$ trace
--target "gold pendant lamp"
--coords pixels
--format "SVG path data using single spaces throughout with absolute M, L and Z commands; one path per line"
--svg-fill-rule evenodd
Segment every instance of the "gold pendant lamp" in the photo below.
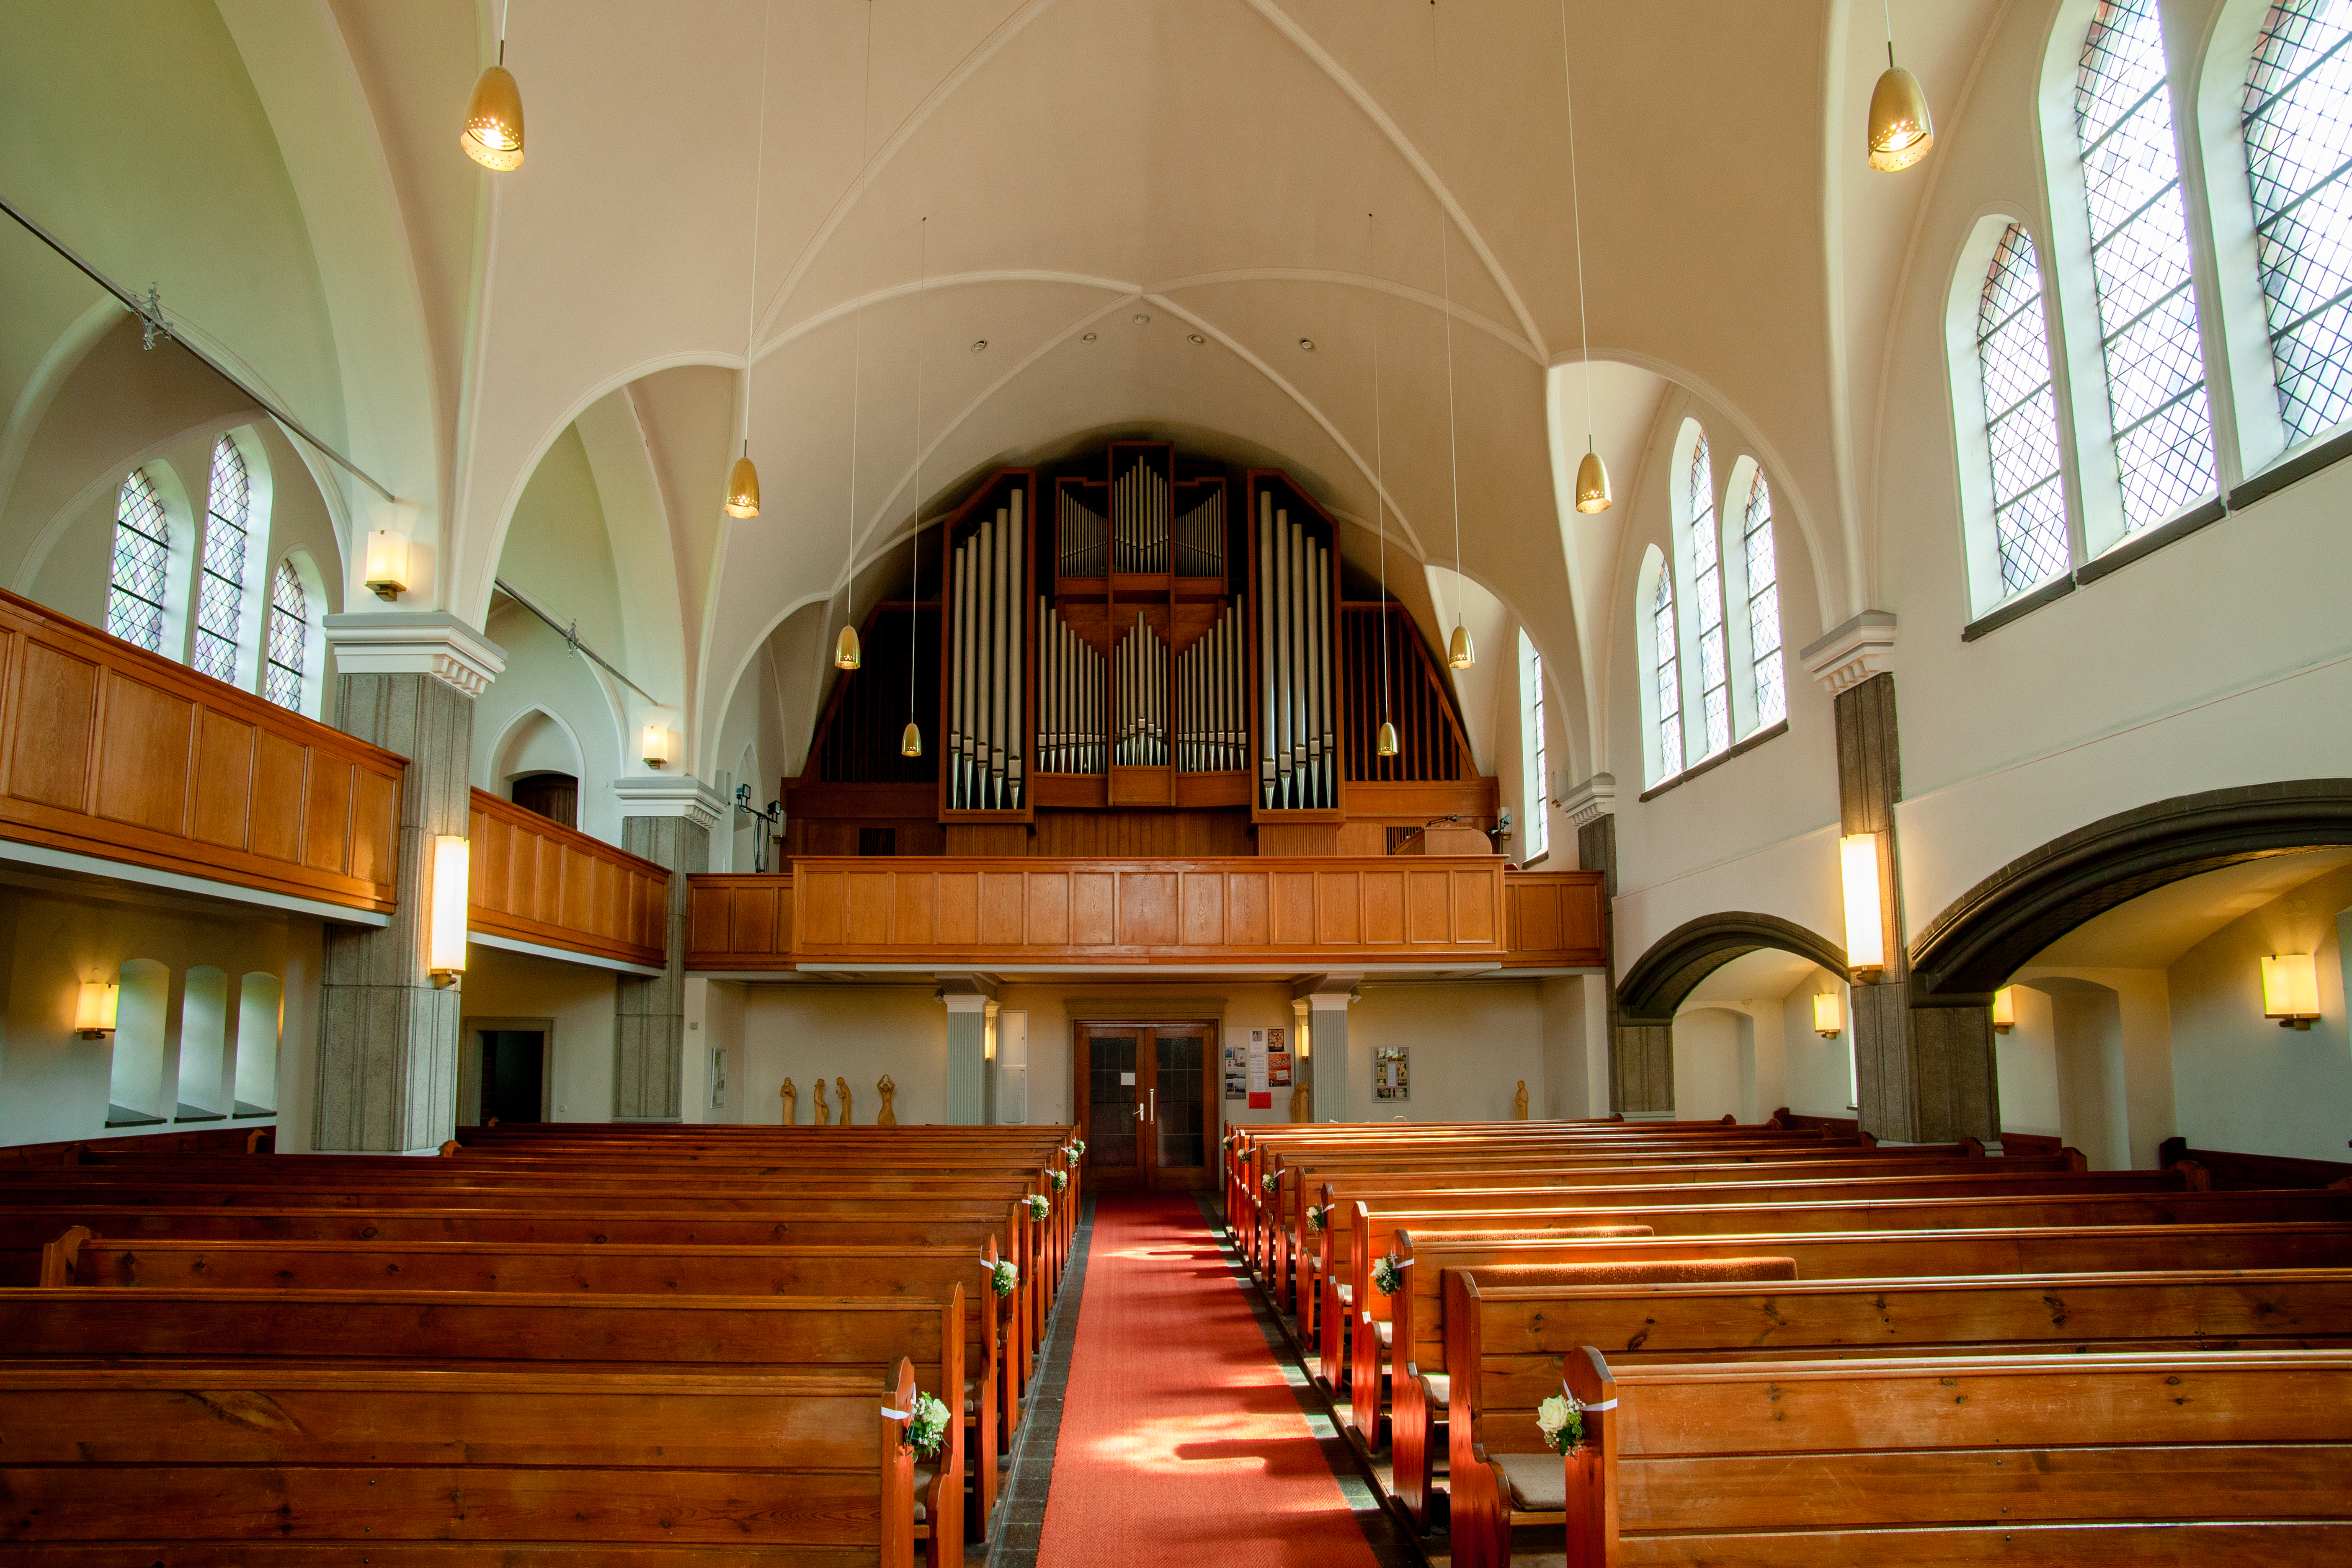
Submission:
M 837 639 L 834 660 L 835 667 L 845 671 L 854 671 L 862 666 L 862 652 L 859 639 L 855 625 L 845 625 Z
M 1572 220 L 1579 292 L 1580 328 L 1587 395 L 1588 450 L 1579 464 L 1574 498 L 1575 510 L 1581 514 L 1596 514 L 1609 510 L 1613 501 L 1606 465 L 1598 454 L 1593 438 L 1593 397 L 1585 270 L 1581 255 L 1580 194 L 1575 140 L 1572 96 L 1572 70 L 1566 0 L 1560 0 L 1559 12 L 1563 46 L 1563 85 L 1568 123 L 1571 184 Z
M 1891 0 L 1885 5 L 1888 67 L 1876 82 L 1872 97 L 1868 125 L 1869 166 L 1879 172 L 1900 172 L 1924 160 L 1936 140 L 1932 119 L 1924 90 L 1912 73 L 1895 64 L 1891 33 Z
M 908 608 L 908 719 L 902 734 L 900 752 L 903 757 L 919 758 L 922 752 L 922 738 L 917 721 L 919 607 L 919 583 L 921 514 L 925 498 L 922 483 L 923 456 L 923 424 L 926 357 L 921 304 L 928 289 L 927 242 L 927 216 L 919 222 L 919 287 L 916 309 L 918 330 L 917 395 L 915 413 L 915 478 L 914 508 L 910 529 L 910 581 Z
M 911 717 L 902 731 L 900 752 L 903 757 L 919 758 L 922 755 L 922 740 L 919 727 Z
M 749 456 L 747 437 L 742 454 L 732 467 L 724 510 L 728 515 L 739 519 L 756 518 L 760 512 L 760 488 L 756 467 Z
M 1448 667 L 1459 670 L 1475 667 L 1475 647 L 1464 620 L 1464 598 L 1466 581 L 1461 546 L 1458 452 L 1458 430 L 1452 345 L 1449 224 L 1442 198 L 1439 205 L 1442 283 L 1444 310 L 1444 343 L 1448 400 L 1449 451 L 1454 543 L 1453 567 L 1456 579 L 1456 622 L 1449 639 L 1447 659 Z M 1442 93 L 1443 82 L 1439 66 L 1436 0 L 1431 0 L 1433 96 Z
M 497 63 L 482 71 L 470 97 L 460 147 L 478 163 L 495 172 L 510 172 L 520 167 L 524 161 L 524 125 L 519 87 L 513 76 L 503 66 L 507 14 L 502 6 Z
M 859 409 L 862 395 L 862 342 L 863 302 L 861 299 L 854 317 L 854 356 L 852 409 L 852 439 L 848 478 L 847 549 L 845 557 L 845 624 L 838 636 L 834 658 L 835 668 L 853 672 L 862 666 L 862 650 L 855 622 L 855 586 L 856 567 Z M 860 165 L 866 160 L 869 127 L 872 47 L 872 6 L 867 4 L 864 68 L 865 82 L 861 110 Z
M 728 516 L 744 521 L 760 515 L 761 493 L 756 466 L 749 455 L 748 444 L 758 310 L 757 299 L 759 241 L 764 147 L 764 121 L 771 10 L 763 11 L 761 86 L 755 144 L 754 178 L 751 197 L 750 299 L 747 303 L 747 342 L 744 369 L 743 404 L 744 435 L 741 453 L 731 468 L 722 509 Z
M 1399 750 L 1397 732 L 1388 716 L 1390 687 L 1388 643 L 1389 607 L 1385 585 L 1385 509 L 1384 447 L 1381 416 L 1379 296 L 1375 290 L 1372 300 L 1376 475 L 1375 479 L 1376 525 L 1381 596 L 1381 710 L 1382 716 L 1376 736 L 1376 756 L 1384 759 L 1397 756 Z M 1368 250 L 1370 274 L 1377 279 L 1377 252 L 1375 216 L 1368 212 Z

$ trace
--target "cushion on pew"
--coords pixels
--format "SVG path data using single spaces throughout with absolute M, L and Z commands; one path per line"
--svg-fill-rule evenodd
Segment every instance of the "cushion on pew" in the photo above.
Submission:
M 1698 1284 L 1765 1280 L 1795 1280 L 1800 1277 L 1794 1258 L 1784 1257 L 1736 1258 L 1565 1265 L 1555 1264 L 1479 1267 L 1471 1271 L 1482 1289 L 1501 1286 L 1559 1286 L 1648 1284 Z
M 912 1475 L 913 1517 L 916 1524 L 928 1523 L 928 1498 L 940 1474 L 935 1464 L 928 1465 L 919 1462 L 914 1466 Z
M 1654 1227 L 1646 1224 L 1605 1224 L 1588 1226 L 1489 1230 L 1447 1231 L 1434 1235 L 1436 1244 L 1508 1241 L 1537 1242 L 1567 1239 L 1654 1237 Z
M 1567 1492 L 1565 1462 L 1561 1456 L 1548 1451 L 1539 1453 L 1507 1453 L 1491 1456 L 1494 1462 L 1500 1467 L 1509 1489 L 1511 1507 L 1517 1511 L 1559 1513 L 1566 1510 Z
M 1376 1323 L 1378 1343 L 1384 1349 L 1390 1348 L 1392 1343 L 1394 1326 L 1392 1321 L 1383 1320 Z
M 1437 1408 L 1444 1408 L 1450 1406 L 1450 1373 L 1440 1373 L 1425 1374 L 1424 1380 L 1431 1404 Z
M 1352 1285 L 1341 1284 L 1336 1287 L 1339 1303 L 1345 1307 L 1351 1307 L 1353 1303 Z

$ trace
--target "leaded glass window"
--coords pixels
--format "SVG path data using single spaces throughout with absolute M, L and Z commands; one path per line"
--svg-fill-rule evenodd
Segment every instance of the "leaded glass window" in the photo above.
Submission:
M 1526 840 L 1528 861 L 1548 853 L 1548 750 L 1546 741 L 1546 700 L 1542 659 L 1524 632 L 1519 635 L 1525 697 L 1526 743 L 1524 749 L 1527 772 Z
M 2306 439 L 2352 416 L 2352 4 L 2345 0 L 2283 0 L 2270 7 L 2249 71 L 2243 123 L 2259 256 L 2281 412 L 2291 443 Z
M 1777 586 L 1777 565 L 1769 489 L 1760 468 L 1755 474 L 1743 512 L 1743 545 L 1748 596 L 1748 616 L 1757 709 L 1756 728 L 1760 731 L 1786 718 L 1786 694 Z
M 2021 224 L 2011 223 L 1999 241 L 1981 291 L 1978 314 L 1977 345 L 1991 468 L 1994 531 L 2004 598 L 2064 573 L 2072 565 L 2066 521 L 2061 441 L 2038 258 L 2032 237 Z
M 1683 771 L 1684 751 L 1680 710 L 1680 675 L 1671 563 L 1660 562 L 1651 611 L 1654 636 L 1655 694 L 1659 748 L 1659 779 L 1668 778 Z
M 307 596 L 291 562 L 281 562 L 274 574 L 269 614 L 264 695 L 273 703 L 299 711 L 302 704 L 308 636 Z
M 2210 423 L 2158 0 L 2100 0 L 2079 64 L 2075 114 L 2084 165 L 2100 327 L 2126 533 L 2163 521 L 2216 489 Z
M 1711 462 L 1706 437 L 1702 433 L 1695 445 L 1686 479 L 1702 700 L 1707 755 L 1722 751 L 1730 744 L 1730 711 L 1718 530 L 1712 483 Z
M 169 549 L 169 526 L 154 488 L 142 470 L 132 470 L 119 492 L 108 610 L 108 632 L 152 652 L 163 652 Z
M 201 672 L 232 683 L 237 679 L 238 637 L 245 592 L 251 487 L 246 463 L 228 436 L 218 438 L 213 456 L 199 590 L 194 665 Z

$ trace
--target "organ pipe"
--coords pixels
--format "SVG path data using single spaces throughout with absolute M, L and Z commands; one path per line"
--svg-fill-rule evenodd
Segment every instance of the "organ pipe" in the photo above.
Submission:
M 1244 766 L 1245 740 L 1237 717 L 1245 710 L 1244 671 L 1240 656 L 1240 629 L 1245 611 L 1237 598 L 1223 606 L 1218 620 L 1175 660 L 1178 700 L 1176 766 L 1183 773 L 1233 772 Z
M 1108 662 L 1068 626 L 1051 605 L 1039 604 L 1042 703 L 1038 720 L 1039 771 L 1055 773 L 1099 773 L 1105 771 L 1104 741 L 1101 717 L 1106 708 L 1104 687 L 1108 672 Z
M 1330 552 L 1261 490 L 1259 498 L 1259 611 L 1261 710 L 1258 763 L 1261 802 L 1268 809 L 1326 809 L 1337 805 L 1337 726 L 1329 644 L 1332 625 Z
M 1022 694 L 1024 679 L 1022 627 L 1025 620 L 1016 601 L 1024 591 L 1024 552 L 1025 493 L 1017 489 L 955 548 L 949 599 L 956 617 L 950 683 L 949 806 L 960 810 L 1020 809 L 1024 790 Z

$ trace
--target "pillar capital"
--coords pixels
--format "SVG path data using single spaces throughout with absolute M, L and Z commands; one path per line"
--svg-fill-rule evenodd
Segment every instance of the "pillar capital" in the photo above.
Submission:
M 454 615 L 438 611 L 380 611 L 332 614 L 324 617 L 323 630 L 340 675 L 417 674 L 434 676 L 469 698 L 481 695 L 504 669 L 506 651 Z
M 1572 787 L 1554 804 L 1566 813 L 1572 827 L 1580 830 L 1604 816 L 1613 814 L 1616 786 L 1612 773 L 1601 773 Z
M 709 784 L 691 775 L 650 772 L 623 775 L 614 781 L 612 787 L 620 802 L 623 818 L 680 818 L 707 833 L 716 831 L 725 818 L 728 803 Z
M 1857 615 L 1801 650 L 1800 657 L 1809 671 L 1833 696 L 1874 677 L 1894 671 L 1896 618 L 1892 613 L 1869 609 Z

